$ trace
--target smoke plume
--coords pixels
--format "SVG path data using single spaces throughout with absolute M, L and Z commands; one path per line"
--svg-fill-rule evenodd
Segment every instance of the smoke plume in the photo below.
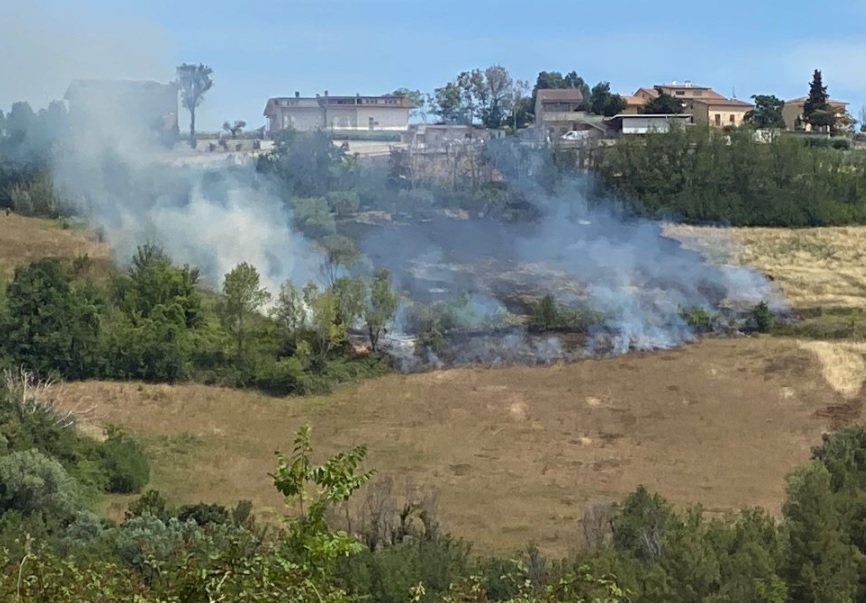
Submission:
M 620 354 L 632 350 L 668 349 L 696 339 L 696 332 L 684 313 L 700 309 L 734 331 L 744 327 L 755 305 L 763 301 L 775 312 L 786 311 L 785 303 L 766 276 L 748 267 L 717 265 L 662 234 L 662 223 L 630 217 L 611 203 L 589 203 L 583 182 L 574 182 L 555 195 L 544 194 L 528 182 L 515 182 L 525 196 L 544 216 L 533 224 L 506 224 L 490 219 L 471 220 L 441 217 L 373 232 L 362 242 L 362 249 L 377 263 L 394 271 L 399 285 L 411 297 L 433 303 L 469 294 L 469 302 L 463 305 L 463 330 L 477 329 L 475 337 L 455 336 L 448 339 L 449 364 L 543 363 L 602 354 Z M 590 312 L 597 317 L 577 343 L 557 334 L 536 334 L 503 321 L 491 328 L 490 318 L 507 312 L 506 308 L 525 313 L 528 299 L 550 293 L 565 306 Z M 400 316 L 395 329 L 402 345 L 394 346 L 405 371 L 440 365 L 444 359 L 425 347 L 422 353 L 406 341 L 413 328 Z

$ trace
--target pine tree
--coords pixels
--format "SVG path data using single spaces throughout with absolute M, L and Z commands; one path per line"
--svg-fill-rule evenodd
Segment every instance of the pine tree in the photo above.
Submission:
M 821 71 L 817 69 L 813 72 L 813 76 L 808 97 L 804 105 L 803 112 L 803 120 L 807 123 L 813 126 L 824 127 L 828 127 L 832 125 L 834 118 L 833 113 L 829 104 L 829 97 L 826 86 L 823 83 Z

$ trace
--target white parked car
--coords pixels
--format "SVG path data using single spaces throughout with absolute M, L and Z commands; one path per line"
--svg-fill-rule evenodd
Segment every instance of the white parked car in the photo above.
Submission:
M 572 130 L 561 136 L 562 140 L 576 141 L 589 139 L 590 133 L 588 130 L 579 131 L 577 130 Z

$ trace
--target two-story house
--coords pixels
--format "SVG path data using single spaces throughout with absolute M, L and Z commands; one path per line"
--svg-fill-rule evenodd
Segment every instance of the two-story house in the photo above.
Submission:
M 535 125 L 541 138 L 552 140 L 560 137 L 570 131 L 585 129 L 592 127 L 586 124 L 588 113 L 583 109 L 584 99 L 580 90 L 575 88 L 566 89 L 539 89 L 536 94 L 535 111 Z
M 326 90 L 323 95 L 312 97 L 301 97 L 299 92 L 295 92 L 294 97 L 278 97 L 269 99 L 263 113 L 267 120 L 267 130 L 271 134 L 290 128 L 300 131 L 310 131 L 320 129 L 376 130 L 404 131 L 408 129 L 410 113 L 414 106 L 410 98 L 399 96 L 363 96 L 359 94 L 352 96 L 329 96 Z

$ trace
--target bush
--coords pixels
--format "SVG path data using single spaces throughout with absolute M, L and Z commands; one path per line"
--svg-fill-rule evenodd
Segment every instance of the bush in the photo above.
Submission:
M 347 130 L 343 131 L 335 130 L 330 135 L 333 140 L 345 140 L 391 142 L 401 142 L 401 137 L 399 132 L 375 130 L 371 131 Z
M 66 471 L 60 463 L 35 449 L 19 451 L 0 458 L 0 515 L 8 511 L 16 511 L 24 515 L 39 513 L 46 517 L 64 521 L 81 508 L 83 502 L 79 485 Z
M 764 300 L 753 308 L 752 313 L 752 317 L 755 323 L 757 331 L 763 333 L 767 333 L 772 329 L 775 318 L 768 305 Z
M 107 482 L 106 487 L 108 492 L 124 494 L 137 493 L 147 484 L 150 478 L 150 469 L 148 460 L 139 442 L 125 432 L 113 426 L 108 427 L 108 437 L 101 445 L 99 451 L 103 469 L 106 475 Z
M 184 505 L 179 508 L 177 515 L 177 519 L 182 522 L 192 521 L 201 526 L 212 524 L 222 525 L 228 523 L 230 518 L 230 513 L 224 506 L 216 504 L 197 503 L 199 504 Z
M 10 189 L 9 194 L 14 211 L 19 214 L 25 216 L 51 218 L 58 218 L 61 214 L 61 202 L 55 194 L 52 181 L 47 175 L 41 175 L 30 183 L 24 184 L 16 184 Z
M 683 308 L 680 313 L 681 316 L 692 329 L 699 332 L 708 330 L 711 326 L 712 318 L 708 311 L 702 307 L 694 306 L 696 307 Z

